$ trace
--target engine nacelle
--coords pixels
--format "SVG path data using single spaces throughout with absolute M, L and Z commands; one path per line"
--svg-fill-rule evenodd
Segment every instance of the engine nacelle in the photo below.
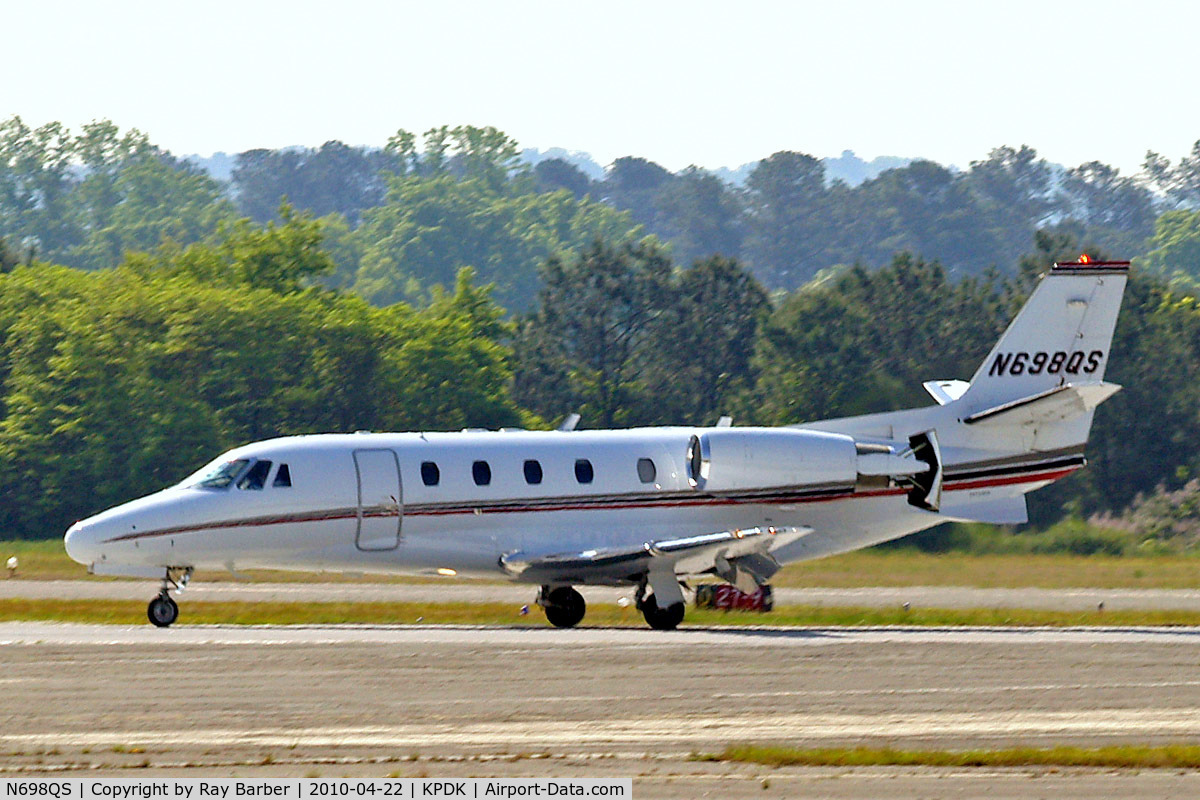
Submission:
M 687 468 L 689 481 L 695 489 L 719 492 L 813 485 L 853 486 L 857 478 L 857 454 L 855 440 L 847 435 L 807 430 L 769 428 L 716 428 L 692 437 L 688 447 Z

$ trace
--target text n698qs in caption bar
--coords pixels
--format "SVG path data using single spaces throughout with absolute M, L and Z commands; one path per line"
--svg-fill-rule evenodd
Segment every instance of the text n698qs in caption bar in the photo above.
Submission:
M 477 778 L 460 780 L 425 778 L 368 779 L 179 779 L 161 778 L 131 779 L 59 779 L 1 780 L 0 799 L 48 800 L 238 800 L 242 798 L 282 798 L 286 800 L 382 800 L 389 798 L 458 798 L 494 800 L 515 800 L 522 798 L 632 798 L 632 779 Z

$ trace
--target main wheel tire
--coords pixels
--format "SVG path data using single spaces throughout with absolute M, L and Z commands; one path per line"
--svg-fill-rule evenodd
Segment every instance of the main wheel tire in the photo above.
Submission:
M 664 608 L 660 608 L 652 594 L 642 601 L 641 609 L 647 623 L 656 630 L 674 630 L 683 621 L 686 609 L 685 604 L 681 602 L 673 604 Z
M 584 618 L 586 611 L 586 604 L 582 595 L 576 590 L 569 586 L 553 589 L 545 598 L 544 610 L 548 621 L 557 628 L 570 628 L 575 626 Z
M 162 628 L 168 627 L 177 619 L 179 611 L 176 602 L 167 595 L 159 595 L 150 601 L 147 611 L 148 620 L 156 626 Z

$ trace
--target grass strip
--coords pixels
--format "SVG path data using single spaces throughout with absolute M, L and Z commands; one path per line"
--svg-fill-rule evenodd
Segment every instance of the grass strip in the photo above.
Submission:
M 690 756 L 691 761 L 749 763 L 773 767 L 796 766 L 823 766 L 842 767 L 865 766 L 998 767 L 1046 766 L 1051 767 L 1095 767 L 1133 769 L 1170 768 L 1200 768 L 1200 746 L 1180 744 L 1156 746 L 1125 745 L 1090 748 L 1068 746 L 955 751 L 933 750 L 904 750 L 868 747 L 804 749 L 783 747 L 743 745 L 728 747 L 718 754 L 701 753 Z
M 946 627 L 1200 626 L 1200 611 L 1144 611 L 1140 610 L 1069 612 L 1016 609 L 923 609 L 784 606 L 769 614 L 689 608 L 684 627 L 752 626 L 817 627 L 884 626 Z M 519 605 L 500 603 L 221 602 L 189 601 L 185 595 L 181 601 L 180 624 L 392 624 L 547 625 L 543 612 L 530 602 L 528 614 L 521 615 Z M 0 621 L 30 620 L 118 624 L 138 624 L 146 622 L 145 602 L 128 600 L 70 599 L 0 599 Z M 645 627 L 643 617 L 636 609 L 596 603 L 589 607 L 584 626 Z

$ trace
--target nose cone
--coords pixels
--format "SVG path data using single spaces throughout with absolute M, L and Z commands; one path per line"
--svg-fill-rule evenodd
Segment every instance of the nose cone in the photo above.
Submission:
M 88 566 L 103 563 L 110 568 L 115 564 L 140 564 L 151 563 L 161 567 L 160 563 L 167 555 L 164 550 L 174 544 L 163 535 L 165 531 L 204 522 L 209 516 L 212 501 L 222 499 L 203 492 L 169 489 L 115 507 L 75 523 L 64 535 L 66 553 L 75 561 Z
M 80 564 L 91 565 L 96 559 L 97 550 L 94 531 L 89 531 L 85 521 L 79 521 L 70 527 L 64 537 L 64 544 L 68 556 Z

